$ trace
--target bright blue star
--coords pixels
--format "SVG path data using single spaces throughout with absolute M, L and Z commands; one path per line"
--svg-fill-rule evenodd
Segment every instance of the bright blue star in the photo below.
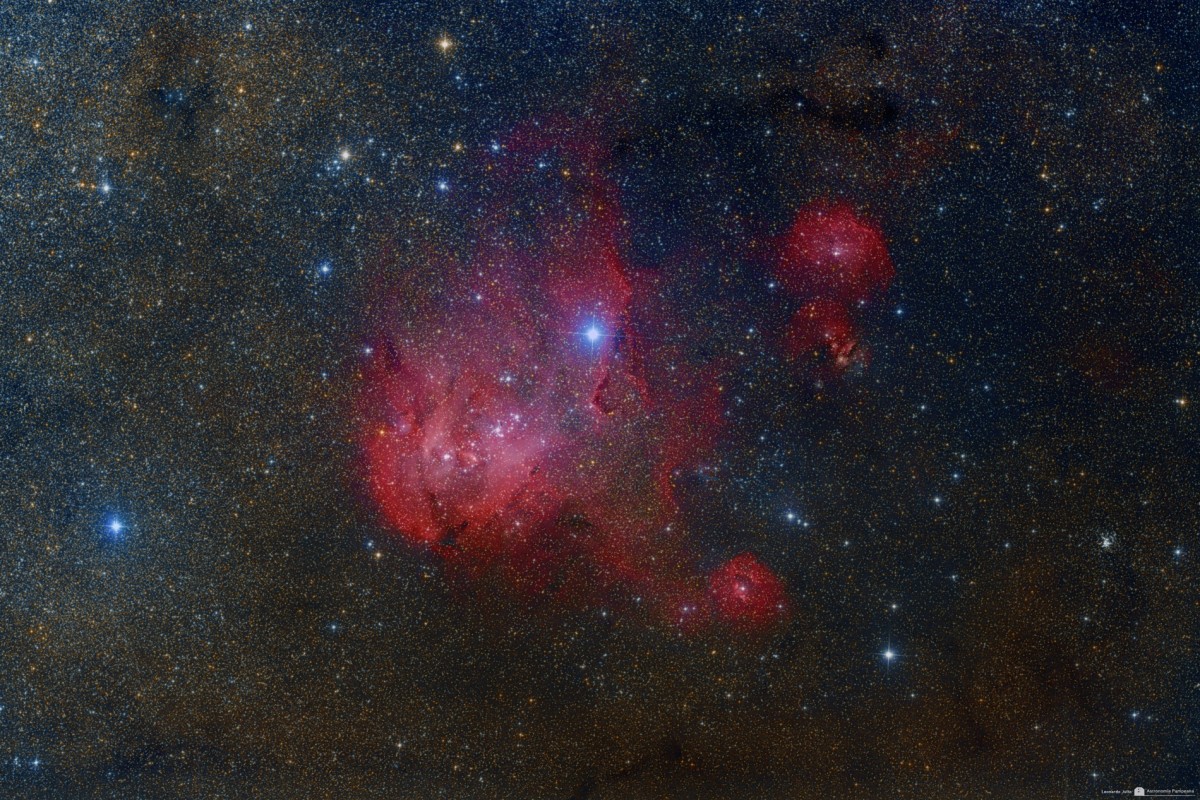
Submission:
M 585 330 L 584 335 L 588 342 L 594 344 L 603 336 L 600 330 L 596 325 L 591 325 Z
M 108 522 L 107 527 L 109 531 L 114 538 L 120 538 L 125 527 L 123 523 L 117 518 L 113 518 Z
M 894 649 L 889 639 L 885 649 L 879 653 L 879 657 L 882 658 L 885 668 L 889 673 L 892 665 L 897 662 L 901 657 L 900 653 Z

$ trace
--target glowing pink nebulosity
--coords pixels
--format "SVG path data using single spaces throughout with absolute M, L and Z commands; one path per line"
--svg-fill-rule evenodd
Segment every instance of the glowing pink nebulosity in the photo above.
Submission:
M 785 289 L 800 297 L 824 298 L 849 303 L 865 302 L 886 290 L 894 277 L 894 267 L 881 232 L 876 227 L 857 215 L 848 204 L 817 201 L 800 209 L 783 241 L 778 264 L 778 276 Z
M 858 338 L 854 323 L 846 306 L 834 300 L 823 299 L 810 301 L 796 311 L 789 323 L 785 339 L 785 344 L 788 354 L 794 358 L 801 358 L 807 355 L 818 355 L 829 359 L 837 367 L 844 368 L 850 365 L 857 354 Z
M 866 362 L 866 350 L 860 344 L 860 333 L 854 315 L 860 307 L 883 294 L 891 284 L 895 271 L 882 234 L 878 228 L 860 216 L 847 204 L 815 201 L 801 208 L 780 243 L 774 263 L 776 277 L 787 292 L 803 303 L 789 321 L 783 337 L 785 353 L 799 363 L 808 363 L 814 358 L 836 373 Z
M 776 625 L 788 616 L 788 605 L 786 592 L 782 583 L 776 575 L 752 554 L 744 553 L 735 556 L 712 573 L 709 582 L 709 593 L 719 620 L 734 628 L 744 630 L 764 630 Z
M 507 142 L 494 200 L 484 209 L 471 258 L 436 265 L 446 290 L 415 306 L 404 297 L 394 300 L 364 374 L 362 439 L 367 487 L 389 529 L 443 558 L 448 574 L 468 585 L 500 586 L 521 598 L 571 607 L 613 603 L 640 606 L 654 617 L 686 631 L 702 630 L 726 616 L 718 596 L 707 592 L 678 515 L 673 476 L 711 453 L 722 426 L 722 365 L 693 368 L 662 332 L 672 326 L 668 311 L 650 299 L 653 281 L 636 276 L 624 257 L 626 225 L 615 186 L 604 177 L 603 150 L 560 119 L 523 126 Z M 517 238 L 510 230 L 525 222 L 508 204 L 527 191 L 520 182 L 552 157 L 559 160 L 566 183 L 540 192 L 536 224 Z M 777 578 L 755 559 L 754 586 L 782 588 Z

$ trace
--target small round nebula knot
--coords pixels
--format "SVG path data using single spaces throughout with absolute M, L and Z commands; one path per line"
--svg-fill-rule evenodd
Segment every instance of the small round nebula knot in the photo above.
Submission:
M 784 240 L 780 254 L 778 276 L 785 289 L 798 296 L 824 298 L 848 304 L 866 302 L 879 295 L 889 287 L 895 272 L 881 232 L 856 214 L 848 204 L 818 201 L 808 204 L 799 210 Z
M 733 628 L 744 631 L 758 631 L 771 628 L 786 618 L 789 608 L 785 589 L 779 578 L 753 554 L 743 553 L 732 558 L 712 573 L 709 579 L 709 593 L 719 620 Z

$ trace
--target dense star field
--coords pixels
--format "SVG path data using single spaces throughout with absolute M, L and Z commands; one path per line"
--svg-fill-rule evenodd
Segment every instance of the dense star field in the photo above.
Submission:
M 118 3 L 15 0 L 0 6 L 0 229 L 0 798 L 80 798 L 1098 798 L 1137 787 L 1200 790 L 1200 379 L 1200 66 L 1200 8 L 1186 2 L 503 2 Z

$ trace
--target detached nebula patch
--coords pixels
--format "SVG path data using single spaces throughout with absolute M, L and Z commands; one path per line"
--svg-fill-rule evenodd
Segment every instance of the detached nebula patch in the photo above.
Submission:
M 791 319 L 787 333 L 787 351 L 794 360 L 821 355 L 834 370 L 841 370 L 866 361 L 867 352 L 860 344 L 854 312 L 887 290 L 894 276 L 894 268 L 881 232 L 859 216 L 847 204 L 815 202 L 800 210 L 783 242 L 776 262 L 779 281 L 786 290 L 804 302 Z
M 749 549 L 705 571 L 706 555 L 684 528 L 673 479 L 722 447 L 726 369 L 718 360 L 698 368 L 656 333 L 675 310 L 664 306 L 656 272 L 631 266 L 620 191 L 605 171 L 605 148 L 560 119 L 523 125 L 502 145 L 508 170 L 500 170 L 473 232 L 474 250 L 463 262 L 430 254 L 445 289 L 418 305 L 396 287 L 383 286 L 385 321 L 378 329 L 362 398 L 362 448 L 369 491 L 389 529 L 407 542 L 435 553 L 453 581 L 560 607 L 641 608 L 652 620 L 689 632 L 717 629 L 740 633 L 772 630 L 788 618 L 791 605 L 782 579 Z M 801 363 L 827 363 L 840 370 L 862 357 L 854 315 L 857 307 L 886 289 L 894 272 L 881 234 L 842 203 L 820 203 L 801 208 L 777 248 L 774 270 L 796 304 L 793 318 L 777 334 L 780 350 Z M 551 192 L 540 186 L 533 212 L 522 201 L 530 191 L 519 176 L 552 167 L 562 178 Z

